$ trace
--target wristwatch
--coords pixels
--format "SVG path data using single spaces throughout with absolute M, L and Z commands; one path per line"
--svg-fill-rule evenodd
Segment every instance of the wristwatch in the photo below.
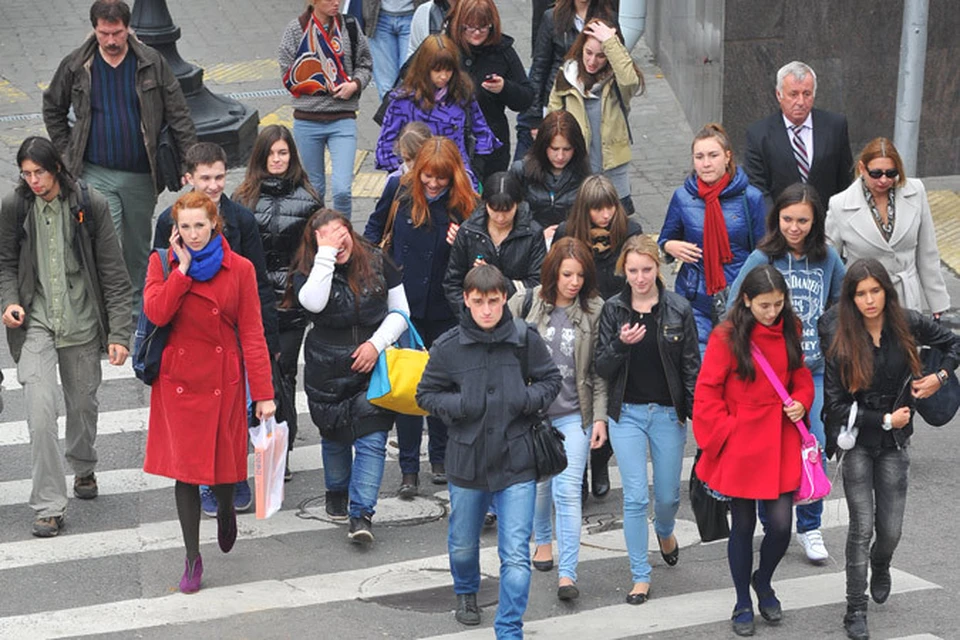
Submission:
M 936 373 L 938 381 L 939 381 L 941 386 L 945 386 L 949 378 L 949 375 L 946 370 L 941 369 Z
M 883 417 L 883 429 L 888 431 L 893 428 L 892 418 L 892 414 L 886 413 Z

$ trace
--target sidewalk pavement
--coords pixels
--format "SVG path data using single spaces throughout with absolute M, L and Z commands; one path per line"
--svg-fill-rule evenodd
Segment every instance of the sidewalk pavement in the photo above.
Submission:
M 283 28 L 295 17 L 297 4 L 284 0 L 234 0 L 212 20 L 209 11 L 188 0 L 167 0 L 172 19 L 183 31 L 177 47 L 183 58 L 204 67 L 207 86 L 214 92 L 233 95 L 260 112 L 261 124 L 292 124 L 292 110 L 280 84 L 280 73 L 276 64 L 276 50 Z M 55 38 L 49 38 L 49 16 L 27 3 L 0 3 L 0 158 L 0 192 L 6 192 L 18 180 L 14 157 L 19 144 L 29 135 L 46 135 L 40 115 L 41 94 L 60 61 L 90 33 L 89 0 L 53 0 L 52 14 L 62 23 Z M 632 53 L 647 81 L 645 93 L 631 102 L 630 124 L 635 139 L 631 169 L 631 186 L 639 220 L 648 234 L 659 232 L 670 198 L 691 169 L 690 149 L 693 133 L 703 123 L 687 123 L 679 103 L 642 39 Z M 949 288 L 955 307 L 960 303 L 960 176 L 925 178 Z M 354 167 L 354 225 L 362 229 L 382 188 L 384 176 L 374 168 L 373 152 L 379 130 L 371 118 L 379 102 L 372 86 L 362 95 L 358 124 L 358 152 Z M 515 37 L 520 60 L 530 61 L 529 25 L 531 6 L 522 0 L 497 0 L 504 31 Z M 230 194 L 243 178 L 243 167 L 229 170 L 227 190 Z M 157 212 L 174 202 L 176 194 L 162 193 Z M 954 315 L 952 321 L 960 329 L 960 320 Z

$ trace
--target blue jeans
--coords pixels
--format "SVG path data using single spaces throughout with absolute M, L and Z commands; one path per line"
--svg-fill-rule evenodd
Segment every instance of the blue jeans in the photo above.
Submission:
M 568 461 L 566 469 L 560 474 L 537 484 L 537 493 L 534 525 L 536 545 L 550 544 L 552 535 L 551 526 L 551 506 L 555 504 L 558 554 L 558 578 L 566 577 L 575 581 L 579 554 L 582 517 L 581 484 L 589 453 L 592 425 L 584 430 L 580 414 L 576 413 L 552 419 L 552 424 L 565 436 L 564 445 Z
M 823 405 L 823 373 L 813 374 L 815 397 L 810 411 L 808 415 L 810 432 L 817 440 L 821 447 L 825 447 L 825 431 L 821 416 Z M 820 528 L 824 502 L 820 500 L 813 503 L 796 506 L 796 533 L 806 533 Z M 767 520 L 764 502 L 760 500 L 758 511 L 759 517 L 765 531 L 767 526 Z M 824 469 L 826 469 L 827 459 L 823 453 L 822 462 Z
M 294 121 L 293 134 L 300 153 L 301 160 L 311 183 L 327 206 L 331 206 L 331 202 L 325 198 L 326 191 L 325 170 L 325 154 L 328 147 L 330 152 L 332 171 L 331 179 L 333 196 L 332 207 L 350 219 L 352 211 L 352 178 L 357 146 L 357 121 L 351 117 L 338 120 L 327 122 L 317 122 L 297 119 Z
M 380 10 L 377 23 L 372 37 L 368 40 L 374 64 L 373 74 L 379 97 L 382 101 L 385 94 L 392 89 L 397 78 L 400 67 L 405 59 L 409 42 L 410 29 L 413 13 L 391 13 Z
M 508 638 L 522 638 L 522 618 L 527 605 L 531 576 L 529 552 L 529 540 L 532 533 L 536 491 L 536 484 L 533 480 L 512 485 L 498 492 L 464 488 L 448 483 L 451 509 L 449 521 L 448 550 L 455 594 L 477 594 L 480 584 L 479 544 L 484 516 L 490 503 L 495 504 L 498 514 L 498 552 L 500 560 L 499 601 L 494 627 L 498 640 Z
M 322 438 L 321 447 L 326 490 L 349 493 L 349 516 L 354 518 L 374 514 L 384 469 L 387 435 L 387 431 L 379 431 L 358 438 L 351 445 Z
M 648 447 L 653 466 L 655 505 L 655 533 L 662 538 L 669 537 L 673 532 L 680 501 L 680 480 L 684 448 L 687 436 L 685 425 L 679 422 L 674 408 L 655 404 L 633 404 L 623 403 L 619 421 L 609 420 L 610 440 L 619 465 L 623 485 L 624 507 L 623 515 L 624 533 L 634 583 L 649 583 L 651 569 L 648 558 L 648 536 L 647 515 L 649 496 L 646 460 Z
M 901 537 L 908 483 L 909 457 L 907 448 L 864 447 L 859 444 L 844 454 L 841 462 L 844 491 L 848 503 L 849 525 L 846 546 L 846 589 L 848 609 L 866 611 L 868 599 L 866 594 L 868 558 L 873 565 L 888 566 Z M 875 528 L 876 534 L 875 542 L 870 546 Z

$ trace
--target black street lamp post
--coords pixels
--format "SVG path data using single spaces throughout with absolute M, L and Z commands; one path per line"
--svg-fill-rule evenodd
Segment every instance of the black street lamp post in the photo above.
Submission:
M 225 149 L 230 167 L 245 164 L 257 134 L 259 119 L 258 112 L 230 98 L 213 93 L 203 85 L 203 69 L 183 60 L 177 51 L 176 42 L 181 36 L 180 28 L 174 24 L 165 0 L 136 0 L 131 11 L 131 26 L 140 40 L 161 53 L 179 80 L 191 113 L 200 140 L 218 143 Z

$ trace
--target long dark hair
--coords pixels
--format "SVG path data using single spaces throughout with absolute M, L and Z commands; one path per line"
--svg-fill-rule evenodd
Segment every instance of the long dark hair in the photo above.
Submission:
M 474 97 L 474 85 L 469 75 L 461 69 L 459 48 L 446 34 L 432 34 L 425 39 L 411 59 L 411 63 L 400 88 L 401 94 L 410 97 L 422 111 L 429 112 L 435 107 L 437 89 L 431 80 L 430 70 L 449 70 L 453 73 L 447 86 L 446 101 L 462 106 L 470 118 L 469 106 Z
M 375 248 L 354 230 L 349 220 L 341 213 L 331 209 L 322 208 L 316 211 L 310 218 L 305 226 L 301 242 L 296 252 L 291 267 L 289 278 L 296 272 L 309 276 L 312 269 L 317 251 L 316 230 L 331 222 L 340 222 L 350 233 L 353 244 L 351 255 L 346 265 L 346 275 L 349 287 L 356 296 L 366 286 L 372 285 L 377 274 L 374 264 Z
M 818 262 L 824 260 L 827 255 L 825 228 L 825 213 L 816 189 L 809 184 L 796 183 L 783 190 L 766 218 L 766 235 L 756 247 L 769 256 L 776 259 L 783 257 L 791 249 L 780 229 L 780 214 L 783 209 L 801 203 L 808 204 L 812 212 L 812 225 L 810 231 L 804 240 L 803 254 L 813 261 Z
M 868 388 L 873 378 L 873 347 L 870 335 L 865 326 L 864 319 L 855 302 L 856 291 L 859 284 L 869 278 L 875 279 L 884 291 L 885 299 L 883 314 L 884 327 L 892 333 L 897 346 L 901 349 L 912 373 L 919 377 L 921 369 L 914 338 L 910 330 L 906 314 L 900 304 L 897 292 L 887 271 L 877 259 L 863 258 L 848 266 L 842 285 L 842 290 L 839 303 L 837 330 L 827 352 L 827 357 L 836 360 L 839 364 L 841 380 L 845 389 L 852 393 Z
M 50 140 L 42 137 L 33 136 L 25 139 L 18 150 L 16 160 L 18 169 L 22 169 L 23 162 L 29 160 L 55 176 L 62 193 L 69 193 L 73 180 L 63 161 L 59 152 Z M 26 181 L 21 176 L 15 190 L 20 197 L 33 197 L 33 193 Z
M 581 185 L 574 202 L 568 214 L 566 231 L 567 235 L 577 238 L 589 246 L 593 246 L 590 231 L 593 225 L 590 214 L 591 210 L 598 210 L 612 207 L 616 210 L 609 225 L 610 239 L 610 246 L 615 255 L 619 254 L 622 244 L 626 240 L 628 231 L 628 217 L 615 187 L 609 179 L 601 174 L 587 176 Z
M 558 297 L 558 284 L 560 267 L 565 259 L 572 259 L 577 261 L 583 269 L 583 284 L 578 295 L 578 300 L 582 310 L 588 312 L 591 298 L 598 295 L 596 270 L 591 249 L 584 243 L 572 237 L 564 237 L 553 243 L 543 262 L 541 269 L 541 285 L 540 296 L 544 301 L 555 305 Z
M 559 135 L 566 139 L 573 148 L 573 156 L 566 168 L 572 171 L 580 180 L 591 174 L 588 152 L 582 131 L 574 116 L 566 111 L 553 111 L 544 117 L 533 143 L 524 158 L 524 176 L 532 183 L 543 185 L 553 169 L 547 155 L 547 151 L 555 137 Z
M 585 91 L 590 91 L 594 85 L 614 75 L 612 67 L 609 61 L 595 74 L 588 73 L 583 64 L 583 50 L 587 41 L 590 37 L 585 30 L 589 24 L 598 22 L 616 30 L 616 38 L 622 45 L 625 41 L 618 24 L 614 21 L 600 17 L 594 17 L 587 21 L 584 28 L 573 43 L 564 60 L 577 60 L 578 77 L 583 86 Z M 631 61 L 639 80 L 639 90 L 637 95 L 644 93 L 645 85 L 643 73 L 637 65 Z M 557 76 L 558 80 L 563 74 L 562 69 Z
M 576 12 L 574 0 L 557 0 L 554 9 L 554 30 L 556 35 L 561 37 L 574 28 Z M 595 17 L 602 18 L 615 23 L 617 19 L 617 5 L 620 3 L 615 0 L 590 0 L 584 23 Z
M 247 167 L 244 179 L 233 194 L 233 200 L 250 209 L 254 208 L 260 196 L 260 188 L 263 181 L 274 176 L 268 172 L 267 164 L 272 145 L 281 140 L 287 144 L 290 160 L 286 172 L 280 178 L 289 182 L 293 188 L 304 187 L 312 197 L 319 202 L 320 198 L 310 183 L 301 161 L 293 135 L 287 127 L 277 124 L 272 124 L 265 127 L 256 138 Z
M 732 326 L 729 337 L 729 344 L 737 362 L 736 373 L 742 380 L 753 381 L 756 375 L 751 348 L 751 336 L 757 322 L 753 314 L 744 301 L 744 295 L 749 301 L 760 295 L 777 291 L 784 295 L 784 304 L 780 315 L 788 359 L 788 369 L 793 370 L 803 366 L 800 338 L 800 322 L 791 306 L 789 289 L 781 273 L 769 264 L 756 266 L 746 276 L 741 285 L 738 298 L 729 311 L 727 317 Z

